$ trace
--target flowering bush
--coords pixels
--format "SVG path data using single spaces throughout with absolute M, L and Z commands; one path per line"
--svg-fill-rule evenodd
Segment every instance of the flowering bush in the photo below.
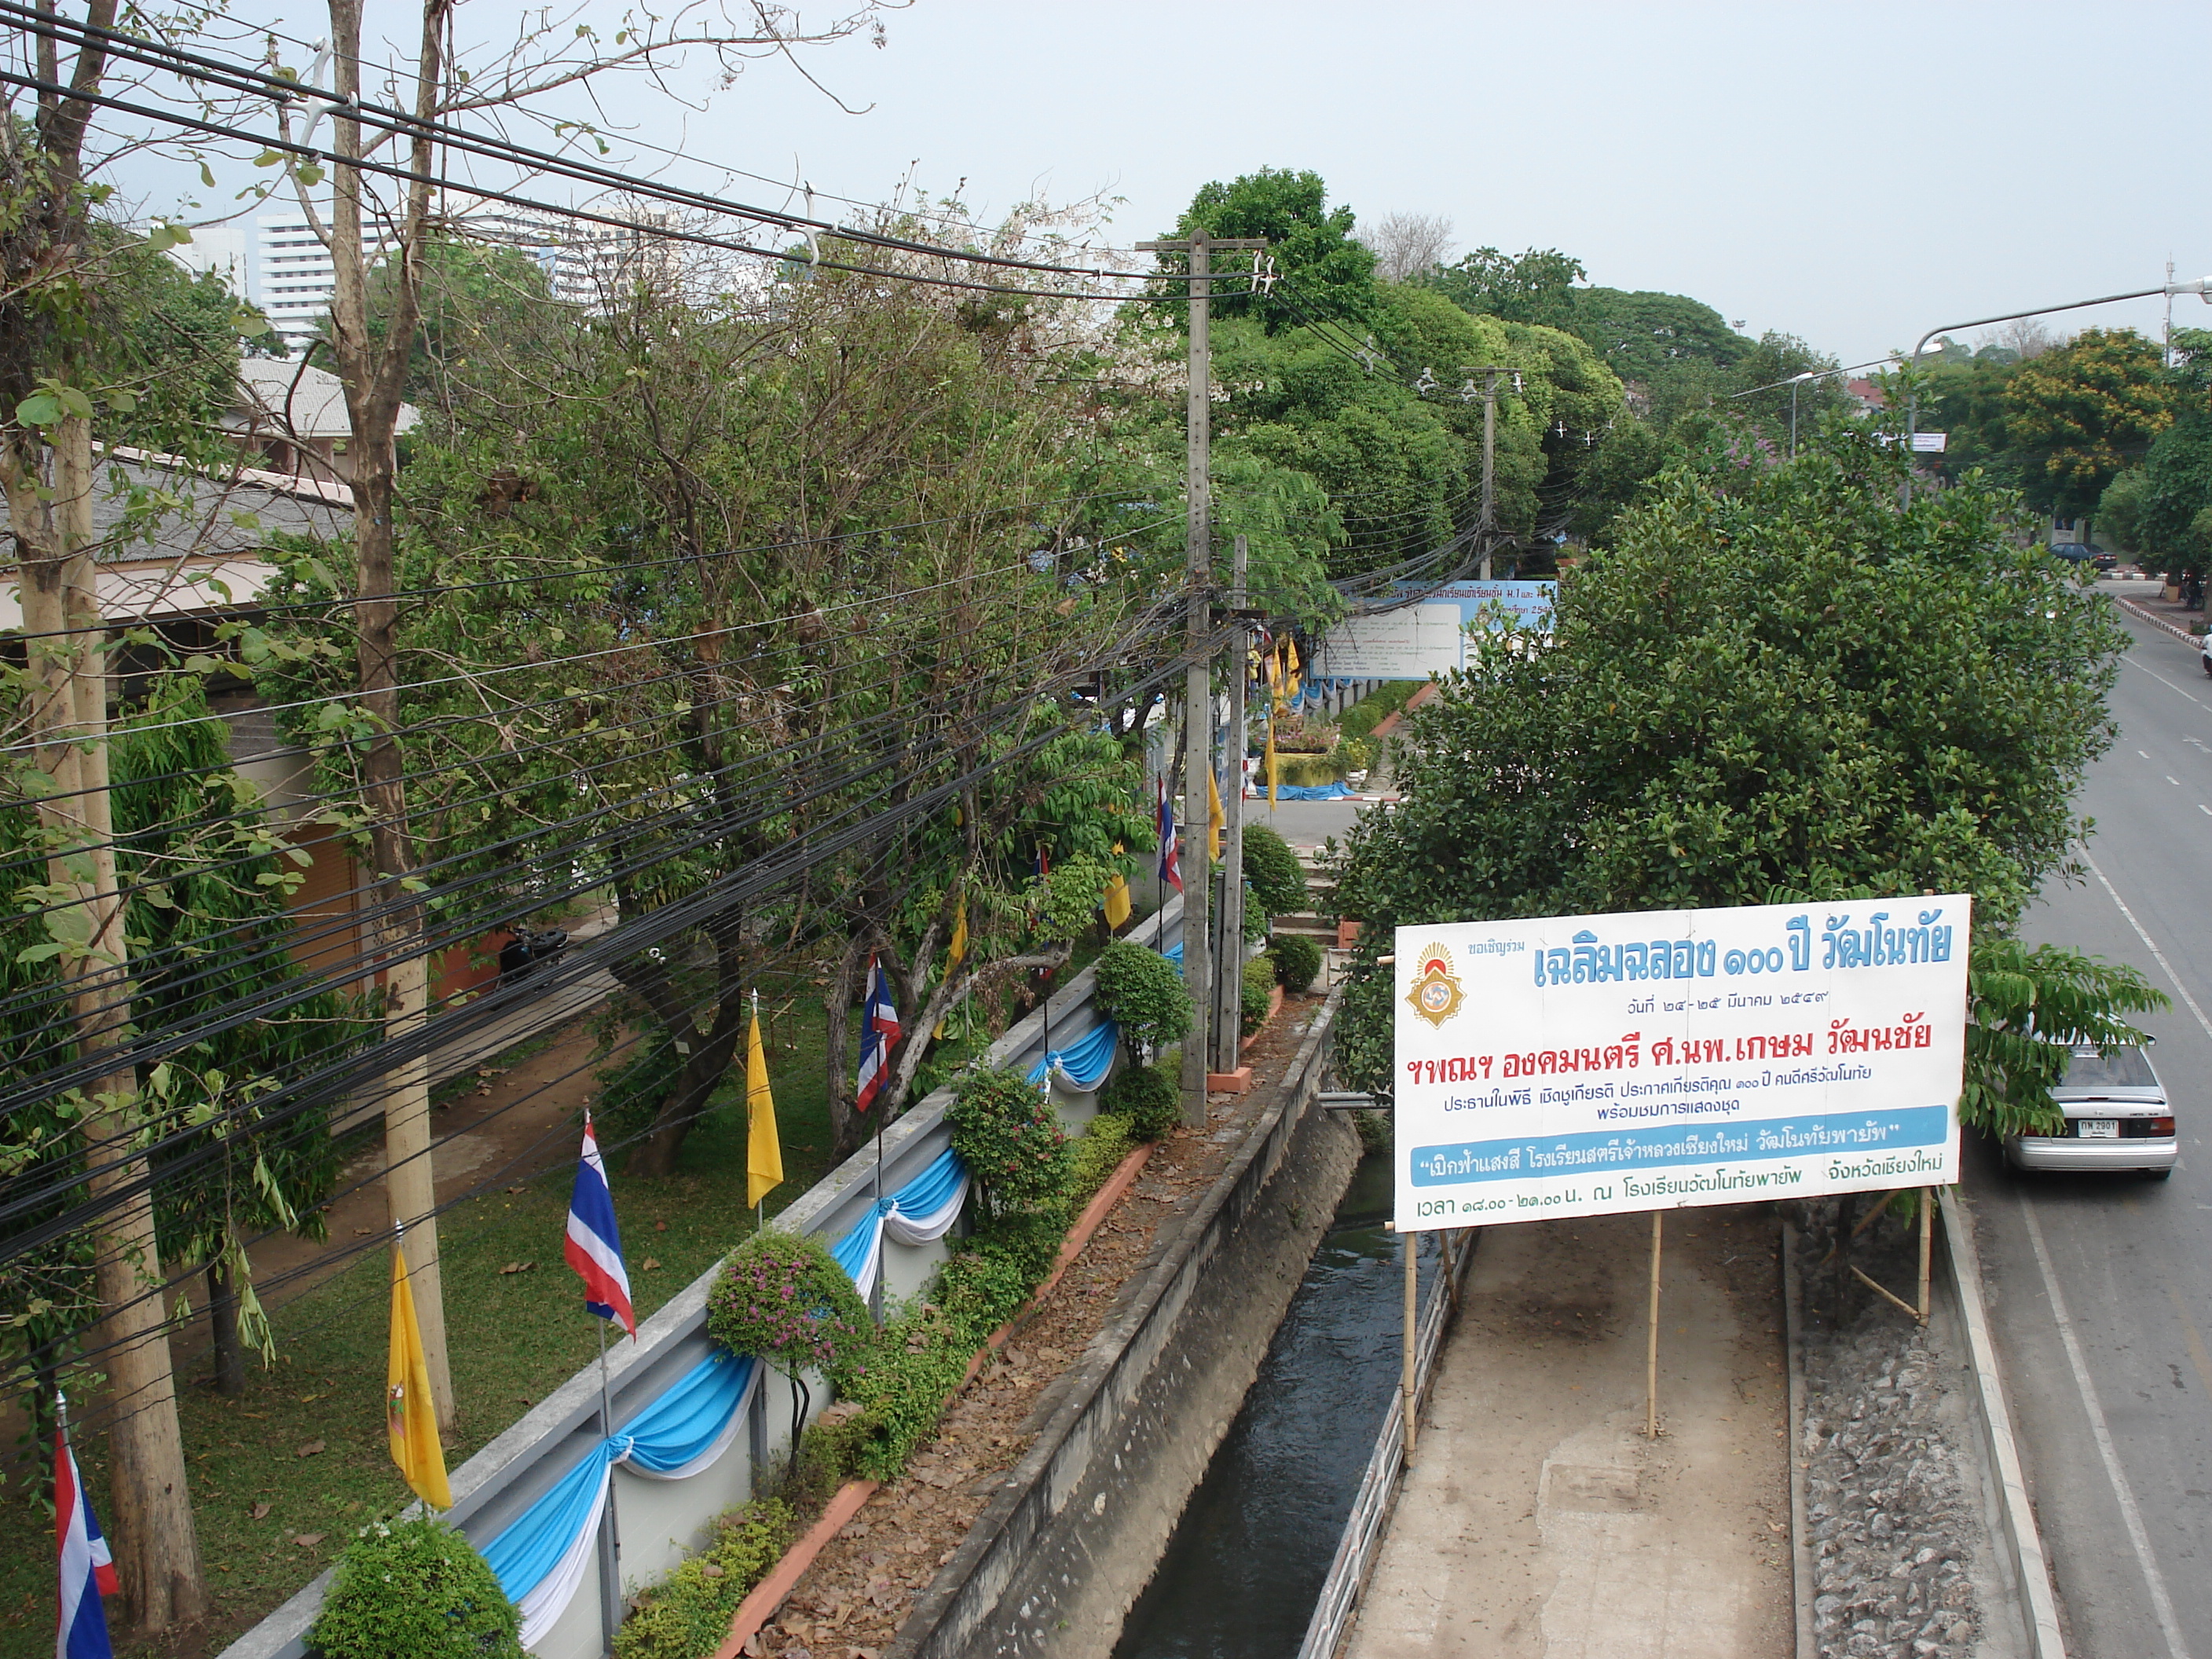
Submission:
M 954 1099 L 945 1112 L 954 1148 L 982 1191 L 988 1212 L 995 1218 L 1064 1206 L 1069 1191 L 1070 1166 L 1066 1139 L 1044 1090 L 1009 1069 L 966 1073 L 955 1085 Z
M 793 1376 L 809 1369 L 824 1373 L 858 1357 L 874 1340 L 874 1325 L 849 1276 L 819 1242 L 809 1237 L 769 1230 L 750 1236 L 730 1254 L 707 1297 L 706 1320 L 708 1334 L 736 1353 L 758 1355 Z

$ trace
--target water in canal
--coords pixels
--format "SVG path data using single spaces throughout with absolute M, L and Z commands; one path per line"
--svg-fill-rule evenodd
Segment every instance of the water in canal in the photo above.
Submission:
M 1114 1659 L 1281 1659 L 1297 1651 L 1400 1373 L 1402 1289 L 1398 1236 L 1388 1231 L 1393 1178 L 1388 1153 L 1369 1153 L 1359 1164 L 1236 1419 L 1189 1502 L 1152 1580 L 1131 1609 Z

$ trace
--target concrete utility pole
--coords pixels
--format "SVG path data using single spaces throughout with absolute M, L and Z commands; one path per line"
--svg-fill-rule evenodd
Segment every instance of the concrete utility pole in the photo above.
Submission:
M 1480 538 L 1480 578 L 1486 581 L 1492 578 L 1492 550 L 1496 528 L 1494 483 L 1496 399 L 1498 376 L 1516 372 L 1502 366 L 1473 366 L 1462 369 L 1468 374 L 1480 374 L 1485 376 L 1483 396 L 1485 407 L 1481 501 L 1479 534 Z
M 1243 760 L 1247 745 L 1247 700 L 1249 623 L 1240 616 L 1231 625 L 1228 647 L 1230 708 L 1226 748 L 1230 785 L 1224 792 L 1224 818 L 1222 896 L 1219 909 L 1217 990 L 1214 1003 L 1212 1072 L 1231 1073 L 1237 1068 L 1241 1032 L 1243 900 L 1242 870 L 1243 857 Z M 1247 539 L 1241 534 L 1235 538 L 1230 610 L 1235 614 L 1246 611 Z
M 1214 250 L 1258 250 L 1267 246 L 1263 239 L 1216 239 L 1199 228 L 1189 238 L 1139 243 L 1140 251 L 1187 252 L 1189 270 L 1187 416 L 1187 641 L 1185 805 L 1182 859 L 1184 903 L 1182 927 L 1185 981 L 1193 1006 L 1193 1027 L 1182 1048 L 1181 1079 L 1186 1125 L 1200 1128 L 1206 1124 L 1209 1019 L 1213 986 L 1209 946 L 1210 872 L 1207 781 L 1211 774 L 1212 743 L 1210 635 L 1210 253 Z

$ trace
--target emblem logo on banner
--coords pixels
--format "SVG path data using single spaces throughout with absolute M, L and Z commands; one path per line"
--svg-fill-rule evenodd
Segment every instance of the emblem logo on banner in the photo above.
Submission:
M 1464 999 L 1460 981 L 1454 973 L 1449 951 L 1440 944 L 1432 943 L 1424 947 L 1419 956 L 1416 976 L 1406 999 L 1417 1014 L 1438 1028 L 1459 1012 Z

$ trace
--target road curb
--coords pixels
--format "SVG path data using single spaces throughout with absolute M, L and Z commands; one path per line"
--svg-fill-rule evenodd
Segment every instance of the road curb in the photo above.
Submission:
M 1797 1231 L 1785 1219 L 1781 1222 L 1781 1260 L 1784 1296 L 1786 1364 L 1790 1428 L 1787 1445 L 1796 1659 L 1817 1659 L 1814 1611 L 1814 1587 L 1806 1488 L 1807 1462 L 1803 1443 L 1808 1390 L 1805 1375 L 1802 1294 L 1796 1265 Z
M 2199 644 L 2199 636 L 2188 631 L 2185 628 L 2152 612 L 2139 603 L 2123 596 L 2113 595 L 2114 602 L 2140 619 L 2159 628 L 2187 643 Z
M 1982 1278 L 1971 1208 L 1956 1188 L 1943 1189 L 1941 1195 L 1946 1260 L 1962 1324 L 1967 1337 L 1975 1405 L 1981 1422 L 2006 1547 L 2008 1552 L 2031 1659 L 2065 1659 L 2065 1649 L 2045 1554 L 2014 1435 L 1982 1292 Z

